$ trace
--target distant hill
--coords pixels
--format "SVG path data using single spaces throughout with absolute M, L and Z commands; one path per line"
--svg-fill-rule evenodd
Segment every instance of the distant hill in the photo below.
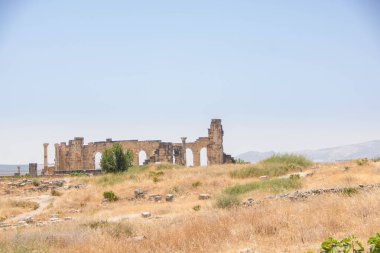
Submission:
M 367 142 L 355 144 L 322 149 L 314 150 L 305 150 L 290 152 L 288 153 L 300 154 L 304 155 L 310 159 L 316 162 L 331 162 L 349 160 L 357 159 L 366 157 L 370 159 L 380 157 L 380 140 L 376 140 Z M 248 162 L 256 162 L 267 158 L 276 153 L 272 151 L 268 152 L 263 152 L 251 151 L 235 156 Z

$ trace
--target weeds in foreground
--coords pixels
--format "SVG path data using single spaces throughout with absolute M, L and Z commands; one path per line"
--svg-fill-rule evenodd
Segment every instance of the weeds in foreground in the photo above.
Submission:
M 241 185 L 237 185 L 229 187 L 224 190 L 224 193 L 231 195 L 238 195 L 246 193 L 251 191 L 255 191 L 259 190 L 272 192 L 276 193 L 291 189 L 296 189 L 301 187 L 301 183 L 300 179 L 296 177 L 291 177 L 293 178 L 283 178 L 268 180 L 266 181 L 254 182 Z
M 358 253 L 365 252 L 365 250 L 362 243 L 354 236 L 349 236 L 349 237 L 343 239 L 343 240 L 339 241 L 331 237 L 330 237 L 321 244 L 321 253 Z M 380 234 L 378 233 L 374 236 L 369 238 L 367 242 L 369 249 L 370 250 L 366 252 L 373 253 L 380 253 Z M 312 251 L 308 251 L 307 253 L 313 253 Z

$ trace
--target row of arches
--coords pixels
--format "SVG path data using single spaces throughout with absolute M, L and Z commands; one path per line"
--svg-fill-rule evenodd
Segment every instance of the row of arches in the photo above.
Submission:
M 205 168 L 208 164 L 207 152 L 207 148 L 205 147 L 200 150 L 200 166 Z M 186 150 L 186 167 L 190 167 L 194 166 L 194 155 L 192 150 L 188 148 Z M 141 150 L 138 155 L 138 165 L 140 166 L 144 165 L 144 163 L 147 159 L 147 155 L 145 151 Z M 99 169 L 101 168 L 100 163 L 101 157 L 101 153 L 97 152 L 95 156 L 95 169 Z M 173 163 L 175 163 L 175 158 L 173 154 Z

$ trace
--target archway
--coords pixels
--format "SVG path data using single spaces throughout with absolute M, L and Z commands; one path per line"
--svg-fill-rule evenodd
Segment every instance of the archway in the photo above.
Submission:
M 142 149 L 139 153 L 139 158 L 138 160 L 139 166 L 145 165 L 144 164 L 147 158 L 146 152 L 143 150 Z
M 102 154 L 99 152 L 98 151 L 95 155 L 95 169 L 101 169 L 101 163 L 100 165 Z
M 206 147 L 205 147 L 201 149 L 200 152 L 200 166 L 203 167 L 207 167 L 208 165 L 207 149 Z
M 191 167 L 194 166 L 193 153 L 193 151 L 191 149 L 187 148 L 186 151 L 186 165 L 187 167 Z

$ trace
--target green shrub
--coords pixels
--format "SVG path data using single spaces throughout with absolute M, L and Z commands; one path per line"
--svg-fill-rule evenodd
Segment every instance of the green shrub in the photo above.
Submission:
M 358 193 L 358 190 L 355 188 L 344 188 L 341 192 L 343 193 L 341 194 L 351 197 L 353 195 Z
M 240 203 L 240 201 L 238 197 L 234 195 L 228 195 L 224 194 L 219 196 L 218 196 L 216 200 L 216 207 L 224 209 L 238 206 Z
M 369 246 L 370 253 L 380 253 L 380 234 L 378 233 L 374 236 L 369 238 L 368 242 Z
M 119 199 L 115 194 L 114 192 L 110 191 L 108 192 L 104 192 L 103 195 L 104 199 L 106 199 L 108 201 L 113 202 L 118 200 Z
M 51 190 L 51 195 L 54 196 L 61 196 L 62 194 L 58 191 L 54 189 Z
M 132 151 L 128 150 L 125 153 L 120 143 L 116 143 L 110 148 L 108 148 L 103 152 L 100 163 L 102 170 L 107 173 L 114 173 L 126 171 L 132 166 L 133 159 L 133 155 Z
M 371 160 L 374 162 L 379 162 L 380 161 L 380 157 L 377 157 Z
M 351 236 L 339 241 L 331 237 L 330 237 L 322 243 L 321 248 L 321 253 L 347 253 L 351 252 L 356 253 L 364 252 L 364 248 L 360 242 L 353 236 Z
M 193 188 L 196 188 L 202 185 L 203 184 L 199 181 L 195 181 L 197 182 L 193 182 L 192 185 Z
M 280 179 L 275 179 L 257 182 L 254 182 L 241 185 L 237 185 L 229 187 L 224 190 L 224 193 L 232 195 L 238 195 L 243 194 L 247 192 L 259 190 L 268 191 L 276 193 L 286 190 L 299 188 L 301 185 L 301 181 L 297 178 L 278 178 Z
M 162 171 L 150 171 L 149 173 L 149 177 L 151 177 L 153 182 L 156 183 L 162 180 L 161 178 L 164 174 L 164 172 Z
M 201 208 L 201 206 L 199 205 L 195 205 L 195 207 L 194 205 L 192 209 L 195 211 L 199 211 Z
M 32 181 L 32 185 L 36 187 L 40 185 L 40 183 L 37 179 L 33 179 Z
M 360 166 L 368 165 L 369 161 L 368 158 L 364 158 L 356 160 L 356 163 Z

